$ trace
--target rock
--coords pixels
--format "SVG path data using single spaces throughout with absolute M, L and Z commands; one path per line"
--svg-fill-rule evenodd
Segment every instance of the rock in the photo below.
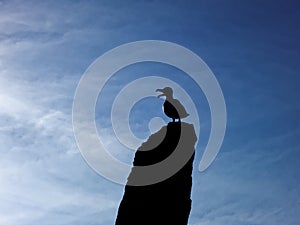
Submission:
M 134 159 L 132 170 L 128 178 L 123 197 L 119 207 L 115 225 L 167 225 L 171 224 L 178 225 L 187 225 L 191 206 L 191 202 L 192 172 L 194 156 L 194 146 L 197 138 L 192 124 L 175 122 L 171 122 L 166 126 L 162 127 L 158 132 L 150 136 L 148 140 L 139 147 Z M 146 168 L 157 163 L 165 162 L 165 160 L 171 159 L 170 163 L 162 164 L 161 169 L 154 173 L 147 173 L 138 169 L 142 168 Z M 141 185 L 140 180 L 149 181 L 147 185 Z M 177 154 L 177 158 L 169 157 Z M 161 181 L 161 177 L 166 178 L 168 178 Z

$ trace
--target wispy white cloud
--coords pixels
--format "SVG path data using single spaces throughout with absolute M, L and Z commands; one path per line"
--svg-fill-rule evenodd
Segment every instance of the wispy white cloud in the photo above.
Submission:
M 293 164 L 297 164 L 293 160 L 296 156 L 296 144 L 292 142 L 300 133 L 292 131 L 290 133 L 263 139 L 264 140 L 253 140 L 246 143 L 243 148 L 237 149 L 232 148 L 231 151 L 226 151 L 219 154 L 215 163 L 209 170 L 204 173 L 194 173 L 193 198 L 198 200 L 193 202 L 190 223 L 191 225 L 206 224 L 212 225 L 221 224 L 275 224 L 279 222 L 290 224 L 294 224 L 298 217 L 298 210 L 296 206 L 300 199 L 296 191 L 299 185 L 294 181 L 297 171 L 285 170 Z
M 2 119 L 0 141 L 2 145 L 1 154 L 0 178 L 2 185 L 0 189 L 1 209 L 1 223 L 9 225 L 43 224 L 45 220 L 49 220 L 49 224 L 93 224 L 98 221 L 111 223 L 115 216 L 116 209 L 122 193 L 122 187 L 108 184 L 110 181 L 97 181 L 98 177 L 86 164 L 76 147 L 72 129 L 71 116 L 72 98 L 79 78 L 76 74 L 84 71 L 73 73 L 71 67 L 76 66 L 76 62 L 85 57 L 86 52 L 85 48 L 110 40 L 111 29 L 105 24 L 110 22 L 111 10 L 105 6 L 93 12 L 100 15 L 96 22 L 96 28 L 91 28 L 88 20 L 93 7 L 82 3 L 53 5 L 45 3 L 37 3 L 30 2 L 25 4 L 15 1 L 4 5 L 1 9 L 0 24 L 1 31 L 0 38 L 1 71 L 0 90 L 0 115 Z M 108 134 L 104 138 L 109 147 L 116 147 Z M 78 55 L 74 57 L 72 53 L 76 47 Z M 79 55 L 78 48 L 82 49 Z
M 113 213 L 117 206 L 118 198 L 113 197 L 119 195 L 105 195 L 106 189 L 91 179 L 100 179 L 90 169 L 83 160 L 75 144 L 71 121 L 71 100 L 73 94 L 74 80 L 69 77 L 62 77 L 58 79 L 54 79 L 50 82 L 39 80 L 28 81 L 13 77 L 7 77 L 8 71 L 4 71 L 1 75 L 0 109 L 1 124 L 0 128 L 1 156 L 0 176 L 1 184 L 0 193 L 1 223 L 9 225 L 39 224 L 49 217 L 53 224 L 68 224 L 80 221 L 93 221 L 103 219 L 111 220 L 112 216 L 101 215 L 102 211 Z M 94 191 L 86 191 L 93 187 Z M 89 173 L 88 177 L 82 173 Z M 99 218 L 100 214 L 103 218 Z

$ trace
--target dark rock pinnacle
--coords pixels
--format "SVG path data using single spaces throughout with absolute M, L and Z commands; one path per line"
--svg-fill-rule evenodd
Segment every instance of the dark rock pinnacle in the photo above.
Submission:
M 115 225 L 187 225 L 191 207 L 192 172 L 194 156 L 194 146 L 197 139 L 193 125 L 181 122 L 172 122 L 161 128 L 158 132 L 150 136 L 148 140 L 139 147 L 134 159 L 132 171 L 129 176 L 123 197 L 119 207 L 118 213 Z M 138 171 L 138 167 L 146 167 L 169 159 L 171 155 L 176 155 L 176 160 L 165 165 L 160 171 L 156 171 L 155 174 L 144 174 Z M 157 175 L 167 176 L 162 181 L 152 182 L 148 185 L 144 185 L 140 186 L 138 180 L 145 179 L 156 179 Z M 177 155 L 173 153 L 177 152 Z

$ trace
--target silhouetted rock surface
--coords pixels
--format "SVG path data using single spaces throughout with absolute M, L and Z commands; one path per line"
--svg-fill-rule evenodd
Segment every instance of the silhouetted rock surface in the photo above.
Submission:
M 128 183 L 125 188 L 123 198 L 120 204 L 115 225 L 170 225 L 187 225 L 191 207 L 191 203 L 192 171 L 192 167 L 194 156 L 194 146 L 197 138 L 192 124 L 172 122 L 161 128 L 158 132 L 150 136 L 148 140 L 139 148 L 135 155 L 133 164 L 134 166 L 128 178 Z M 184 154 L 186 153 L 191 155 L 186 164 L 176 173 L 167 179 L 157 183 L 144 186 L 133 186 L 129 184 L 133 184 L 138 175 L 135 172 L 136 166 L 146 166 L 154 164 L 167 158 L 173 153 L 175 149 L 180 151 Z

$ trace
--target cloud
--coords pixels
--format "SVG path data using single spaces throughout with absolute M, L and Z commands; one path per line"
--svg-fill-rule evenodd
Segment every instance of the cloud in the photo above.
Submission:
M 13 225 L 36 224 L 44 224 L 45 220 L 51 220 L 50 224 L 81 224 L 87 221 L 104 220 L 111 220 L 110 213 L 114 212 L 118 202 L 117 194 L 103 194 L 109 190 L 98 181 L 100 177 L 96 176 L 86 164 L 77 149 L 74 138 L 71 121 L 71 110 L 72 88 L 74 80 L 67 76 L 54 79 L 50 82 L 40 80 L 26 81 L 13 76 L 7 77 L 9 71 L 2 71 L 1 75 L 0 112 L 1 121 L 0 128 L 1 132 L 0 137 L 1 146 L 0 173 L 1 186 L 0 191 L 1 224 Z
M 298 157 L 296 144 L 294 141 L 300 133 L 292 131 L 290 133 L 279 136 L 250 141 L 239 149 L 235 149 L 225 144 L 225 148 L 230 147 L 230 151 L 221 151 L 213 165 L 204 173 L 194 173 L 193 195 L 192 197 L 198 201 L 193 201 L 193 206 L 191 214 L 190 224 L 194 225 L 203 224 L 275 224 L 279 221 L 288 224 L 293 224 L 298 217 L 296 204 L 300 201 L 297 192 L 298 184 L 295 182 L 297 162 L 292 159 Z
M 85 58 L 88 48 L 98 42 L 103 43 L 103 37 L 108 41 L 110 32 L 108 28 L 92 29 L 83 18 L 89 20 L 91 7 L 80 3 L 72 5 L 66 5 L 36 4 L 32 2 L 25 4 L 15 1 L 2 5 L 0 17 L 0 54 L 3 58 L 0 70 L 0 106 L 1 128 L 0 141 L 2 145 L 1 154 L 0 178 L 3 182 L 0 191 L 1 222 L 8 225 L 45 224 L 45 220 L 52 224 L 93 224 L 97 221 L 110 221 L 114 220 L 117 204 L 121 200 L 122 187 L 108 184 L 109 182 L 98 176 L 89 168 L 77 149 L 73 133 L 71 121 L 71 110 L 74 91 L 82 70 L 78 72 L 77 61 L 86 67 L 85 61 L 90 62 L 91 55 Z M 106 11 L 99 23 L 106 23 L 111 17 Z M 81 16 L 73 14 L 77 11 Z M 72 52 L 76 52 L 75 58 Z

